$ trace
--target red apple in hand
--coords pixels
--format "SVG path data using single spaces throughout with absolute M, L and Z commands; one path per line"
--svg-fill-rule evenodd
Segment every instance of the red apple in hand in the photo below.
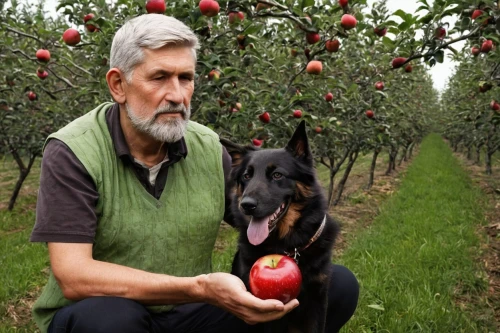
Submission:
M 255 262 L 250 271 L 249 280 L 250 290 L 253 295 L 261 299 L 275 299 L 279 300 L 285 304 L 291 300 L 296 299 L 300 292 L 302 280 L 302 276 L 299 268 L 293 259 L 287 256 L 276 254 L 271 254 L 260 258 Z
M 50 53 L 48 50 L 42 49 L 38 49 L 36 53 L 36 58 L 40 61 L 45 62 L 49 62 L 50 58 Z

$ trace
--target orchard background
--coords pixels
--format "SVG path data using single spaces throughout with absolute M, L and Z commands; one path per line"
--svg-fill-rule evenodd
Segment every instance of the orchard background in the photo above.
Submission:
M 23 184 L 40 162 L 42 144 L 48 135 L 103 102 L 111 100 L 105 79 L 113 34 L 128 19 L 151 12 L 174 16 L 193 29 L 201 40 L 192 106 L 192 119 L 210 127 L 221 136 L 240 143 L 270 148 L 283 146 L 301 120 L 306 120 L 317 168 L 324 174 L 324 184 L 332 209 L 345 199 L 344 192 L 350 174 L 359 159 L 368 160 L 365 173 L 369 175 L 363 187 L 368 192 L 374 183 L 377 164 L 384 163 L 385 175 L 393 173 L 401 163 L 408 161 L 424 137 L 431 132 L 439 132 L 455 152 L 461 152 L 488 175 L 495 171 L 495 154 L 500 148 L 499 124 L 500 120 L 499 88 L 500 82 L 500 3 L 492 0 L 444 1 L 415 0 L 419 7 L 416 13 L 389 12 L 385 0 L 377 1 L 369 8 L 366 0 L 268 0 L 212 1 L 119 0 L 114 2 L 78 0 L 58 1 L 56 17 L 48 15 L 42 4 L 30 5 L 24 2 L 0 0 L 0 156 L 19 170 L 16 180 L 8 189 L 9 197 L 0 209 L 13 212 Z M 428 69 L 447 61 L 445 50 L 459 64 L 442 93 L 434 88 Z M 16 227 L 14 215 L 3 215 L 2 235 L 10 234 Z M 454 47 L 462 40 L 467 44 L 462 50 Z M 447 23 L 450 16 L 457 19 L 453 26 Z M 23 209 L 33 214 L 33 206 Z

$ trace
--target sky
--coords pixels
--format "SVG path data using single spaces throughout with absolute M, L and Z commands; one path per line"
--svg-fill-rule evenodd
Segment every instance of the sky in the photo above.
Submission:
M 443 90 L 457 63 L 450 60 L 447 56 L 451 51 L 445 51 L 445 60 L 442 64 L 437 64 L 433 67 L 429 69 L 431 75 L 434 83 L 434 87 L 439 91 Z M 405 12 L 415 14 L 415 12 L 419 6 L 418 0 L 387 0 L 387 7 L 390 13 L 392 13 L 400 9 L 404 10 Z M 46 10 L 53 14 L 55 13 L 55 9 L 57 4 L 57 0 L 46 0 Z M 466 42 L 462 42 L 454 43 L 453 47 L 458 50 L 462 49 Z M 450 27 L 452 27 L 456 19 L 448 19 L 447 23 L 450 23 Z M 371 6 L 377 0 L 368 0 L 368 5 Z M 435 0 L 428 0 L 430 6 Z M 396 21 L 400 20 L 399 16 L 393 18 Z M 35 2 L 38 0 L 27 0 L 30 2 Z

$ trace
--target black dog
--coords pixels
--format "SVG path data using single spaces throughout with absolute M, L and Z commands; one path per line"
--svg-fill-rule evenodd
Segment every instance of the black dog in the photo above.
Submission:
M 300 305 L 286 317 L 290 331 L 308 333 L 324 333 L 325 327 L 328 289 L 332 252 L 335 238 L 338 232 L 338 224 L 327 214 L 327 203 L 322 189 L 317 180 L 305 128 L 305 122 L 301 122 L 285 148 L 279 149 L 259 149 L 250 146 L 242 147 L 224 139 L 220 139 L 232 158 L 232 169 L 229 184 L 232 190 L 231 211 L 234 218 L 234 226 L 240 229 L 238 249 L 233 262 L 232 274 L 239 276 L 249 288 L 249 272 L 256 260 L 267 254 L 286 254 L 296 259 L 303 277 L 301 291 L 298 297 Z

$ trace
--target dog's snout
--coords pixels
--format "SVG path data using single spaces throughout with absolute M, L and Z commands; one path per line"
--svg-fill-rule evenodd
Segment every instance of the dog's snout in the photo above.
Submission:
M 244 197 L 241 201 L 240 205 L 247 214 L 251 214 L 257 207 L 257 201 L 254 199 L 250 197 Z

